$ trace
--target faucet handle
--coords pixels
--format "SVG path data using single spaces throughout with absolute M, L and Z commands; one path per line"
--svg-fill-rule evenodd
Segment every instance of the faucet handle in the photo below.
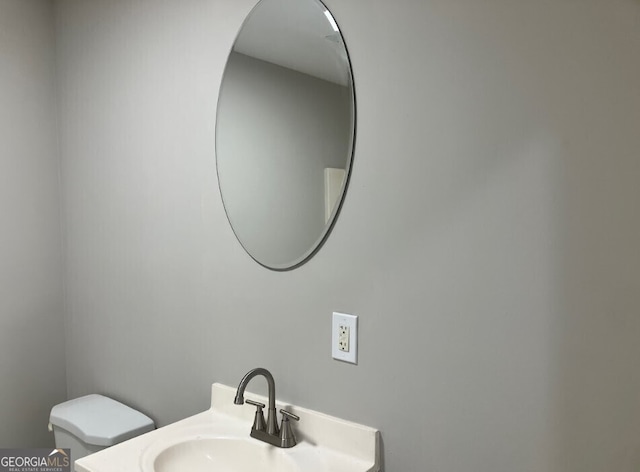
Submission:
M 251 405 L 255 406 L 259 409 L 261 409 L 265 407 L 265 404 L 255 401 L 248 399 L 246 399 L 245 402 Z
M 292 420 L 299 421 L 300 419 L 300 417 L 286 410 L 282 409 L 281 408 L 280 412 L 283 416 L 283 421 L 287 421 L 290 419 L 294 419 Z
M 283 409 L 279 410 L 282 415 L 282 422 L 280 430 L 280 442 L 282 448 L 289 448 L 295 446 L 297 442 L 290 425 L 290 418 L 298 422 L 300 418 L 298 416 Z
M 244 401 L 251 405 L 256 406 L 256 410 L 252 430 L 260 431 L 264 431 L 266 429 L 266 425 L 263 412 L 263 408 L 265 407 L 265 404 L 255 401 L 248 399 Z

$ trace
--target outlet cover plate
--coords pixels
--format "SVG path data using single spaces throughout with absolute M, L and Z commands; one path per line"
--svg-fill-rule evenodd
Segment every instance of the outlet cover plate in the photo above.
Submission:
M 354 364 L 357 364 L 357 332 L 358 316 L 336 312 L 333 312 L 332 321 L 332 356 L 334 359 Z M 348 351 L 344 351 L 340 349 L 340 337 L 341 327 L 348 327 L 349 331 Z

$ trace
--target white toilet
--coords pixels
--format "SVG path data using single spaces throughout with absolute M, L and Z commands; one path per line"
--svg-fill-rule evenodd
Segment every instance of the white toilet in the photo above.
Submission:
M 70 448 L 72 464 L 80 458 L 155 429 L 154 421 L 140 412 L 110 398 L 96 394 L 92 394 L 64 402 L 53 407 L 50 414 L 49 427 L 54 433 L 56 448 Z

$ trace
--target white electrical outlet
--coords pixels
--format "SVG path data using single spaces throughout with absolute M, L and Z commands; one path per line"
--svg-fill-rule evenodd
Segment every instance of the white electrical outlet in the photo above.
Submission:
M 345 352 L 349 352 L 349 348 L 350 342 L 349 344 L 350 329 L 348 325 L 343 324 L 339 324 L 338 329 L 338 350 Z
M 332 320 L 332 357 L 335 359 L 355 364 L 357 364 L 357 316 L 353 315 L 334 312 Z

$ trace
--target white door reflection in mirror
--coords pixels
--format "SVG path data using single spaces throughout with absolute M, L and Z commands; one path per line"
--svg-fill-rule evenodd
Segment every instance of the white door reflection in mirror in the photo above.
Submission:
M 328 223 L 331 218 L 334 209 L 339 200 L 341 191 L 346 175 L 345 169 L 339 168 L 325 168 L 324 180 L 325 186 L 325 224 Z

